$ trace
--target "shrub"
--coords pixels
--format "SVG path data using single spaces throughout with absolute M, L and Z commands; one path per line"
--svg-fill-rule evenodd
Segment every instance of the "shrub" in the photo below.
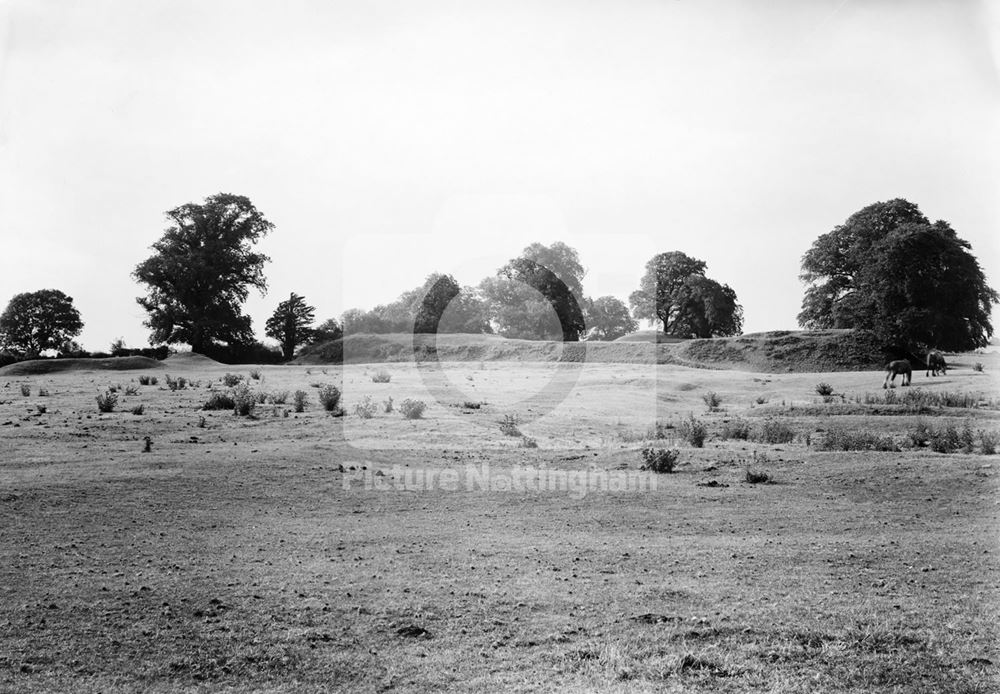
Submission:
M 22 396 L 27 397 L 31 395 L 31 390 L 30 385 L 26 384 L 22 384 L 20 387 L 20 392 Z
M 360 403 L 356 404 L 354 410 L 355 414 L 361 418 L 366 419 L 373 418 L 377 411 L 377 406 L 370 396 L 366 396 Z
M 43 397 L 48 397 L 50 394 L 48 389 L 44 387 L 40 387 L 38 391 L 38 396 Z
M 258 403 L 256 394 L 251 390 L 249 386 L 243 383 L 233 391 L 234 413 L 238 416 L 243 416 L 250 417 L 253 415 L 255 408 Z
M 910 445 L 916 447 L 924 447 L 928 445 L 934 434 L 933 430 L 925 421 L 919 421 L 907 432 L 907 440 Z
M 671 438 L 673 437 L 672 430 L 675 428 L 673 423 L 656 421 L 647 431 L 645 438 L 651 440 L 661 440 Z
M 534 438 L 526 437 L 522 437 L 520 440 L 519 446 L 523 448 L 538 448 L 537 442 Z
M 285 404 L 289 395 L 288 391 L 276 391 L 269 394 L 270 401 L 274 404 Z
M 326 411 L 331 412 L 337 412 L 339 409 L 339 405 L 341 397 L 341 392 L 336 386 L 327 384 L 319 388 L 318 397 L 321 404 Z
M 251 379 L 256 380 L 260 380 L 261 378 L 261 373 L 259 369 L 252 369 L 249 373 Z
M 121 388 L 120 385 L 113 385 L 115 384 L 108 386 L 108 390 L 113 393 L 117 393 Z
M 482 406 L 482 402 L 469 401 L 465 401 L 462 405 L 463 409 L 468 409 L 479 410 Z
M 232 374 L 227 372 L 222 378 L 222 382 L 225 386 L 230 388 L 234 387 L 244 380 L 243 376 L 239 374 Z
M 961 444 L 962 452 L 965 453 L 970 454 L 974 452 L 974 447 L 975 437 L 970 423 L 967 419 L 963 424 L 963 426 L 959 433 L 959 439 Z
M 981 429 L 978 433 L 980 442 L 981 452 L 986 455 L 992 455 L 996 453 L 998 441 L 998 436 L 996 432 L 989 432 Z
M 721 434 L 724 439 L 748 440 L 750 438 L 751 428 L 747 420 L 740 418 L 734 418 L 734 419 L 724 422 Z
M 865 430 L 849 430 L 845 428 L 836 427 L 828 430 L 820 446 L 820 450 L 856 451 L 860 450 L 879 451 L 897 451 L 898 448 L 891 437 L 881 435 Z
M 717 410 L 722 401 L 720 396 L 712 390 L 703 394 L 702 398 L 709 411 L 713 411 Z
M 961 436 L 958 430 L 952 425 L 948 425 L 944 429 L 933 432 L 930 442 L 931 449 L 935 452 L 947 454 L 954 452 L 963 446 Z
M 47 411 L 47 406 L 43 404 L 36 404 L 36 408 L 38 412 L 38 414 L 45 414 Z
M 640 452 L 644 462 L 640 469 L 649 470 L 656 473 L 672 473 L 679 459 L 679 451 L 675 449 L 668 449 L 650 448 L 642 448 Z
M 748 467 L 745 471 L 745 481 L 751 484 L 756 484 L 769 483 L 772 481 L 770 475 L 765 472 L 752 470 Z
M 518 428 L 518 419 L 517 415 L 508 415 L 504 415 L 499 425 L 501 433 L 506 436 L 518 437 L 523 435 Z
M 303 412 L 308 401 L 308 397 L 306 392 L 301 390 L 296 390 L 293 396 L 293 403 L 294 411 L 298 413 Z
M 384 369 L 379 369 L 371 378 L 374 383 L 389 383 L 391 380 L 391 374 Z
M 125 387 L 125 395 L 130 396 L 134 396 L 139 394 L 139 390 L 137 386 L 130 384 Z
M 151 380 L 152 377 L 148 375 L 139 375 L 138 380 L 139 384 L 144 386 L 155 385 L 155 383 L 152 383 Z
M 168 387 L 171 391 L 182 390 L 186 388 L 188 383 L 187 379 L 183 377 L 179 377 L 175 379 L 170 377 L 169 375 L 165 375 L 165 381 Z
M 406 419 L 421 419 L 426 406 L 423 401 L 407 399 L 400 404 L 400 411 Z
M 130 413 L 134 415 L 139 416 L 144 413 L 144 405 L 141 403 L 131 408 Z
M 394 411 L 393 398 L 390 396 L 383 404 L 383 408 L 385 413 L 390 413 Z
M 761 405 L 765 404 L 769 401 L 766 397 L 761 395 L 756 397 L 755 402 L 756 404 Z
M 825 397 L 833 395 L 834 391 L 833 387 L 829 384 L 825 382 L 819 382 L 815 387 L 816 392 L 820 395 Z
M 984 368 L 982 363 L 980 362 L 976 362 L 972 367 L 975 372 L 983 372 Z
M 236 407 L 236 403 L 232 393 L 228 392 L 214 391 L 201 408 L 203 410 L 234 410 Z
M 703 447 L 707 434 L 707 428 L 704 423 L 699 420 L 692 415 L 688 419 L 683 420 L 679 428 L 680 433 L 683 439 L 692 446 L 698 448 Z
M 795 434 L 795 430 L 788 425 L 780 421 L 773 419 L 768 419 L 759 426 L 752 436 L 753 440 L 756 441 L 771 444 L 787 444 L 794 440 Z
M 107 390 L 106 392 L 97 396 L 96 399 L 99 412 L 106 413 L 112 412 L 117 404 L 118 398 L 117 394 L 110 390 Z

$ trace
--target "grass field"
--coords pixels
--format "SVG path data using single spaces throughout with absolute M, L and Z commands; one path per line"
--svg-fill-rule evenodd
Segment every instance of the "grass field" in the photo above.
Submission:
M 879 372 L 761 373 L 696 369 L 667 364 L 444 363 L 439 371 L 407 363 L 229 368 L 189 357 L 147 371 L 82 371 L 0 376 L 0 690 L 13 692 L 388 691 L 1000 692 L 1000 457 L 983 451 L 1000 430 L 999 362 L 993 354 L 960 356 L 944 378 L 914 374 L 914 386 L 884 395 Z M 251 392 L 271 394 L 249 417 L 200 409 L 214 392 L 227 393 L 226 372 L 242 375 Z M 640 471 L 643 447 L 677 449 L 679 465 L 671 475 Z M 344 417 L 333 417 L 319 405 L 319 390 L 329 383 L 342 389 Z M 425 401 L 422 419 L 405 419 L 399 409 L 405 399 Z M 95 397 L 115 385 L 116 409 L 100 414 Z M 703 447 L 691 444 L 692 424 L 706 427 Z M 610 489 L 612 478 L 641 482 L 641 488 Z M 304 412 L 293 412 L 295 390 L 308 394 Z M 747 471 L 768 475 L 768 483 L 748 483 Z M 934 452 L 936 447 L 951 436 L 955 452 Z M 891 450 L 826 450 L 856 445 Z M 157 385 L 138 385 L 142 375 L 158 377 Z

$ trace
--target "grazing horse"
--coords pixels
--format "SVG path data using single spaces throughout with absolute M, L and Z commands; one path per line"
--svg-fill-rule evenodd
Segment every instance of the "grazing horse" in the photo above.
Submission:
M 912 368 L 910 362 L 905 360 L 896 360 L 889 363 L 886 367 L 886 375 L 883 384 L 884 389 L 895 387 L 894 382 L 896 375 L 902 375 L 901 382 L 902 386 L 909 386 L 912 378 Z
M 927 376 L 937 376 L 939 372 L 943 375 L 946 375 L 947 371 L 947 365 L 943 355 L 937 351 L 932 351 L 928 353 L 926 361 L 927 367 Z

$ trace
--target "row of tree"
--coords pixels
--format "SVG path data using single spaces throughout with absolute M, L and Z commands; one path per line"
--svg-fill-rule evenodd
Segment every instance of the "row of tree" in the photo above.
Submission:
M 659 324 L 667 334 L 683 337 L 708 337 L 740 334 L 744 315 L 733 289 L 706 276 L 706 263 L 677 251 L 658 254 L 648 261 L 638 289 L 629 296 L 629 306 L 614 296 L 586 297 L 582 285 L 586 273 L 576 250 L 559 241 L 551 245 L 532 244 L 475 287 L 460 286 L 451 275 L 432 273 L 422 285 L 402 294 L 396 301 L 367 310 L 352 309 L 315 327 L 315 309 L 296 293 L 280 303 L 265 325 L 265 333 L 279 342 L 284 360 L 290 359 L 300 345 L 337 339 L 345 334 L 401 332 L 495 333 L 516 339 L 611 340 L 636 330 L 640 319 Z M 806 328 L 855 328 L 874 337 L 887 349 L 910 350 L 934 347 L 953 351 L 985 346 L 992 335 L 990 308 L 999 300 L 967 244 L 945 221 L 930 222 L 913 203 L 900 199 L 869 205 L 830 232 L 819 237 L 803 258 L 801 279 L 808 285 L 798 323 Z M 137 301 L 147 311 L 151 345 L 186 343 L 196 352 L 217 353 L 221 345 L 243 354 L 260 356 L 249 317 L 242 308 L 251 288 L 266 293 L 264 266 L 269 259 L 252 247 L 274 228 L 245 196 L 220 194 L 166 212 L 171 224 L 153 247 L 154 253 L 134 269 L 133 277 L 148 289 Z M 0 317 L 0 348 L 31 356 L 50 349 L 63 350 L 84 326 L 70 298 L 56 289 L 16 295 Z

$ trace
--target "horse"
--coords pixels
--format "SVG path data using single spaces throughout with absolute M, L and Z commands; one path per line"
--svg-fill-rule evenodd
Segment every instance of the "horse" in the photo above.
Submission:
M 912 368 L 909 360 L 895 360 L 886 365 L 886 375 L 883 384 L 884 389 L 895 387 L 894 382 L 896 376 L 901 375 L 901 382 L 902 386 L 909 386 L 912 378 Z
M 926 362 L 927 368 L 926 375 L 936 377 L 940 371 L 941 375 L 946 375 L 947 371 L 947 365 L 943 355 L 937 351 L 932 351 L 927 354 Z

